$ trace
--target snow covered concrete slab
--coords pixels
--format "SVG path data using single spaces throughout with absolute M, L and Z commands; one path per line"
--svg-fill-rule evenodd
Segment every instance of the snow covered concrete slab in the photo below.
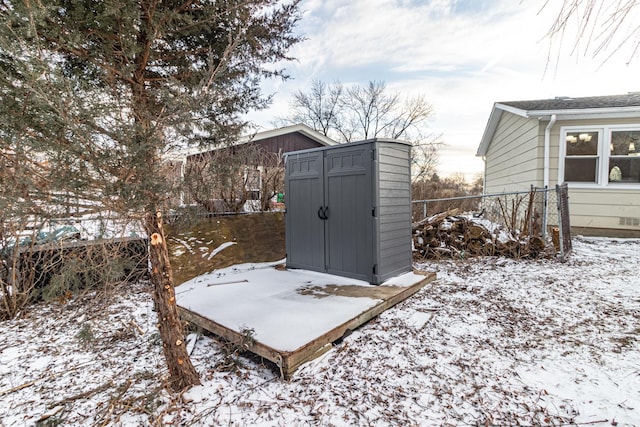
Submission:
M 391 279 L 377 286 L 359 280 L 305 270 L 283 268 L 284 261 L 272 263 L 237 265 L 191 279 L 176 289 L 177 303 L 184 318 L 214 333 L 232 341 L 239 342 L 249 330 L 256 342 L 250 350 L 280 366 L 284 375 L 289 375 L 302 363 L 315 357 L 330 348 L 332 342 L 340 338 L 348 330 L 354 329 L 399 302 L 409 297 L 435 278 L 435 274 L 408 273 Z

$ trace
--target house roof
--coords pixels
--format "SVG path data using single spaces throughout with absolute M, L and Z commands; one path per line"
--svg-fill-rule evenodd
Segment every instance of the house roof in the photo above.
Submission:
M 619 95 L 584 97 L 575 98 L 569 97 L 558 97 L 551 99 L 497 102 L 494 105 L 476 154 L 478 156 L 484 156 L 488 149 L 501 117 L 505 111 L 522 117 L 540 120 L 548 120 L 555 115 L 557 120 L 607 118 L 640 117 L 640 92 L 631 92 L 627 94 Z
M 238 141 L 238 145 L 252 141 L 257 141 L 265 139 L 297 132 L 302 134 L 324 146 L 329 146 L 339 143 L 304 124 L 296 124 L 292 125 L 244 136 Z
M 607 108 L 636 107 L 640 106 L 640 92 L 635 92 L 624 95 L 618 95 L 574 98 L 568 97 L 558 97 L 551 99 L 501 102 L 501 104 L 528 111 L 545 111 L 580 110 L 598 108 Z
M 297 132 L 317 142 L 323 146 L 328 146 L 338 144 L 338 142 L 314 130 L 308 126 L 303 124 L 296 124 L 288 126 L 246 135 L 239 138 L 233 145 L 239 145 L 248 143 Z M 187 149 L 176 150 L 164 156 L 167 160 L 182 161 L 189 156 L 202 153 L 202 149 L 195 147 L 190 147 Z M 225 147 L 214 147 L 216 148 L 204 150 L 211 151 Z

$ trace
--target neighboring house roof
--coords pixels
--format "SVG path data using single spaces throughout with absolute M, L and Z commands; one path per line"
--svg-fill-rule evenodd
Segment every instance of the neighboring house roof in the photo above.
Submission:
M 234 145 L 239 145 L 275 137 L 289 134 L 297 132 L 311 139 L 323 146 L 335 145 L 339 143 L 314 130 L 308 126 L 303 124 L 296 124 L 279 128 L 247 135 L 241 137 Z M 181 161 L 190 156 L 203 152 L 201 148 L 189 147 L 191 148 L 178 150 L 164 156 L 166 160 Z M 213 151 L 225 147 L 216 147 L 216 148 L 204 150 L 207 151 Z
M 634 117 L 640 117 L 640 92 L 631 92 L 624 95 L 618 95 L 574 98 L 568 97 L 558 97 L 551 99 L 520 101 L 496 102 L 494 105 L 477 152 L 476 156 L 485 156 L 502 115 L 504 111 L 523 117 L 541 120 L 550 119 L 553 114 L 557 120 L 576 119 L 611 118 Z
M 256 133 L 252 135 L 247 135 L 241 138 L 238 142 L 238 145 L 252 141 L 259 141 L 265 139 L 297 132 L 302 134 L 324 146 L 328 146 L 338 144 L 338 142 L 316 131 L 304 124 L 297 124 L 288 126 L 266 131 Z

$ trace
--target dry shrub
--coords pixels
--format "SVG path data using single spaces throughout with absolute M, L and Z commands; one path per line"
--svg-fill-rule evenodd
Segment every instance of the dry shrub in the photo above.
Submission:
M 209 151 L 190 156 L 186 160 L 183 188 L 184 202 L 189 205 L 195 204 L 203 208 L 210 213 L 233 212 L 242 212 L 247 201 L 253 202 L 253 210 L 269 211 L 272 198 L 284 189 L 284 167 L 282 153 L 275 153 L 267 151 L 259 145 L 249 143 Z
M 69 241 L 60 240 L 45 242 L 36 230 L 17 226 L 15 221 L 3 227 L 0 242 L 0 319 L 14 318 L 31 302 L 42 299 L 47 301 L 56 300 L 64 302 L 72 295 L 82 289 L 108 288 L 119 283 L 140 280 L 147 272 L 147 254 L 146 241 L 142 239 L 106 239 L 83 241 L 79 240 Z

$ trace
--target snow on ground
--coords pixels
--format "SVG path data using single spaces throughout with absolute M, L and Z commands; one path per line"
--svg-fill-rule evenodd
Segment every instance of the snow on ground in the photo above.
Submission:
M 211 251 L 207 257 L 207 260 L 211 260 L 214 256 L 226 248 L 233 245 L 238 244 L 235 242 L 226 242 L 224 243 L 213 250 Z
M 640 240 L 620 240 L 575 238 L 573 254 L 565 265 L 553 260 L 521 261 L 502 258 L 483 258 L 423 263 L 419 267 L 438 272 L 438 280 L 349 335 L 324 356 L 302 366 L 289 381 L 282 381 L 272 367 L 248 356 L 237 360 L 243 364 L 234 371 L 223 371 L 229 350 L 211 336 L 200 336 L 191 357 L 204 382 L 181 397 L 169 395 L 163 387 L 166 376 L 155 326 L 155 316 L 144 284 L 100 294 L 88 294 L 67 303 L 39 304 L 19 319 L 0 323 L 0 425 L 64 425 L 283 425 L 407 425 L 540 424 L 640 425 Z

